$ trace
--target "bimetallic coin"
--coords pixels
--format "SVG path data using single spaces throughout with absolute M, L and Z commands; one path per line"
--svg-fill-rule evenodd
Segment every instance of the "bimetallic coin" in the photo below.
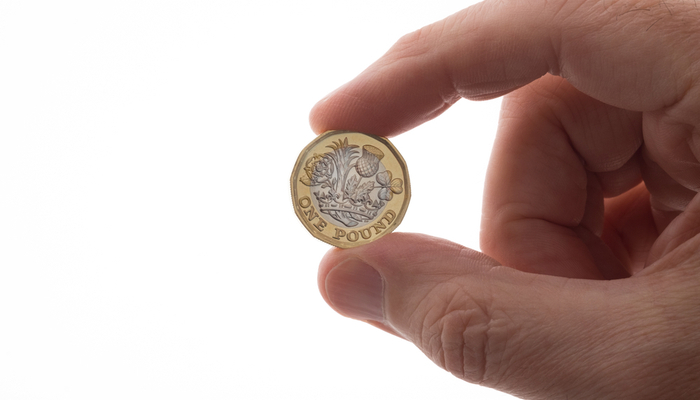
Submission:
M 405 161 L 393 145 L 385 138 L 349 131 L 329 131 L 313 140 L 299 155 L 291 177 L 292 198 L 296 215 L 311 234 L 322 241 L 341 248 L 351 248 L 371 242 L 393 231 L 402 221 L 410 200 L 410 183 Z

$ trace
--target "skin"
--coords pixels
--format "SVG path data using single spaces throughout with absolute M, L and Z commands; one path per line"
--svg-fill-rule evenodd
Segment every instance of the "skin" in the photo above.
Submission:
M 461 98 L 476 100 L 505 96 L 485 188 L 480 253 L 442 239 L 416 234 L 395 233 L 360 248 L 330 251 L 319 265 L 319 288 L 325 300 L 339 313 L 371 324 L 414 343 L 437 364 L 462 379 L 530 399 L 661 399 L 700 398 L 700 197 L 696 195 L 700 187 L 700 7 L 692 1 L 499 1 L 483 2 L 401 38 L 380 60 L 314 106 L 309 121 L 317 134 L 332 129 L 348 129 L 384 136 L 395 136 L 437 116 Z M 379 284 L 362 284 L 376 273 Z

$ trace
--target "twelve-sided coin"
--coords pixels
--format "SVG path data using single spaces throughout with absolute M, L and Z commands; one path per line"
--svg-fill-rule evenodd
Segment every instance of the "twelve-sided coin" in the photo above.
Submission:
M 393 231 L 402 221 L 410 199 L 410 183 L 405 161 L 393 145 L 385 138 L 349 131 L 329 131 L 316 138 L 299 155 L 291 177 L 292 198 L 296 214 L 305 227 L 314 237 L 340 248 L 356 247 L 373 241 Z

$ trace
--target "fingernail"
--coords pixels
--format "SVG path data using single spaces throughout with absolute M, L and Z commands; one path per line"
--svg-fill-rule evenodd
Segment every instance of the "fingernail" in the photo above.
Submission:
M 357 259 L 350 259 L 339 264 L 329 272 L 325 280 L 326 292 L 332 305 L 342 314 L 348 317 L 361 320 L 368 320 L 383 321 L 383 280 L 379 273 L 372 267 Z

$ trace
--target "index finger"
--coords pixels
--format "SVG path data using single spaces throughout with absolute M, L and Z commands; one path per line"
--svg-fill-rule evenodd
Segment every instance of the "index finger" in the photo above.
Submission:
M 475 100 L 497 97 L 529 83 L 547 73 L 563 76 L 578 90 L 610 105 L 636 111 L 654 110 L 678 103 L 693 83 L 688 70 L 697 51 L 691 41 L 663 34 L 676 28 L 663 5 L 642 2 L 540 0 L 527 2 L 507 1 L 485 1 L 401 38 L 387 53 L 353 80 L 335 91 L 315 106 L 310 115 L 311 126 L 317 134 L 330 129 L 349 129 L 385 136 L 399 134 L 439 115 L 462 97 Z M 696 12 L 692 5 L 674 4 L 676 14 L 682 6 Z M 668 51 L 670 40 L 674 40 L 672 52 Z

